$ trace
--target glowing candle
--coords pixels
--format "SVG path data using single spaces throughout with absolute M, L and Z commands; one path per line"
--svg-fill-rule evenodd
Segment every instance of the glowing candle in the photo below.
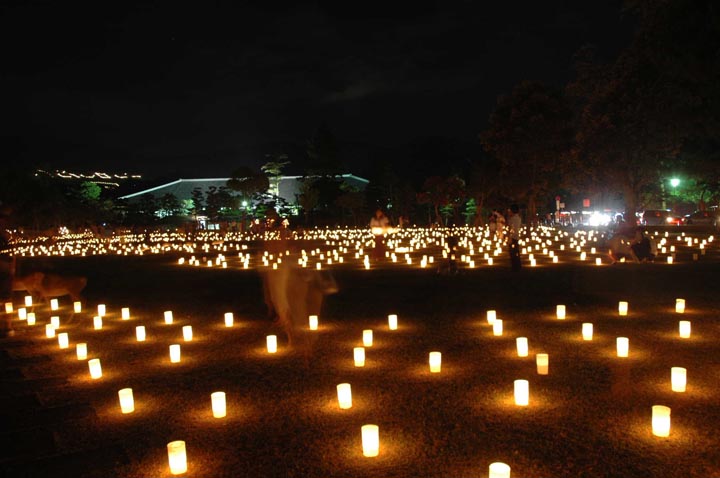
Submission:
M 94 328 L 95 330 L 99 330 L 102 329 L 103 323 L 102 317 L 100 316 L 94 316 L 93 321 Z
M 130 318 L 130 309 L 127 307 L 125 307 L 121 309 L 121 319 L 124 320 L 129 320 Z
M 33 303 L 33 301 L 32 296 L 29 295 L 24 297 L 24 302 L 26 307 L 31 307 Z
M 352 398 L 351 385 L 348 383 L 342 383 L 337 385 L 337 394 L 339 407 L 342 409 L 348 409 L 352 407 Z
M 82 309 L 82 305 L 80 301 L 76 301 L 73 303 L 73 307 L 74 313 L 80 313 Z
M 652 405 L 652 434 L 659 437 L 668 437 L 670 433 L 671 421 L 671 410 L 669 407 L 660 405 Z
M 397 330 L 398 326 L 398 316 L 395 314 L 390 314 L 392 315 L 388 315 L 388 319 L 389 329 L 392 330 Z
M 46 337 L 51 338 L 55 337 L 56 333 L 55 332 L 56 329 L 51 325 L 53 324 L 46 324 Z
M 122 413 L 125 414 L 132 413 L 134 410 L 134 400 L 132 388 L 125 388 L 118 391 L 119 401 Z
M 556 308 L 556 316 L 558 320 L 564 320 L 566 317 L 566 306 L 564 305 L 557 305 Z
M 62 349 L 67 349 L 69 346 L 69 340 L 68 333 L 65 332 L 63 333 L 58 334 L 58 340 L 59 348 Z
M 168 443 L 167 446 L 169 465 L 171 474 L 176 475 L 187 473 L 187 462 L 185 442 L 181 440 Z
M 97 307 L 97 311 L 99 316 L 102 317 L 105 315 L 106 315 L 106 308 L 105 304 L 99 304 Z
M 593 338 L 593 324 L 591 323 L 583 323 L 582 326 L 582 334 L 583 340 L 587 341 L 591 341 Z
M 192 327 L 191 325 L 187 325 L 182 327 L 183 339 L 187 342 L 192 341 L 193 337 L 193 332 Z
M 549 355 L 544 353 L 536 354 L 536 361 L 537 373 L 540 375 L 548 375 L 549 371 Z
M 6 314 L 9 314 L 13 312 L 14 310 L 12 302 L 6 302 L 5 305 L 5 310 Z
M 376 425 L 369 424 L 367 425 L 363 425 L 361 429 L 363 455 L 366 457 L 376 457 L 379 453 L 379 427 Z
M 497 315 L 495 310 L 488 310 L 486 313 L 486 317 L 488 324 L 492 325 L 496 320 L 497 319 Z
M 102 377 L 102 371 L 100 359 L 89 359 L 88 363 L 90 375 L 92 379 L 97 379 Z
M 496 336 L 502 336 L 503 332 L 503 322 L 501 319 L 497 319 L 492 323 L 493 329 L 493 335 Z
M 441 352 L 430 352 L 429 357 L 429 364 L 431 373 L 439 373 L 441 370 Z
M 26 314 L 26 318 L 28 326 L 29 325 L 33 325 L 35 324 L 36 318 L 35 313 L 31 312 Z
M 667 263 L 669 264 L 673 264 L 674 261 L 673 256 L 668 256 L 667 259 Z
M 628 302 L 624 301 L 620 301 L 618 305 L 618 312 L 620 316 L 627 316 L 628 310 Z
M 164 320 L 165 324 L 172 324 L 173 322 L 173 315 L 172 311 L 165 311 L 164 314 Z
M 59 306 L 58 301 L 58 299 L 51 299 L 50 304 L 51 310 L 54 311 L 58 310 Z
M 689 338 L 691 335 L 691 322 L 689 321 L 679 321 L 679 334 L 681 338 Z
M 365 363 L 365 351 L 364 347 L 355 347 L 353 350 L 354 360 L 355 366 L 358 367 L 364 367 Z
M 222 418 L 226 416 L 226 396 L 225 392 L 219 391 L 211 394 L 211 402 L 213 417 L 216 418 Z
M 267 335 L 266 340 L 267 352 L 272 354 L 277 352 L 277 336 L 275 335 Z
M 308 321 L 309 319 L 309 326 L 310 330 L 317 330 L 318 328 L 318 316 L 316 315 L 310 315 Z
M 146 340 L 146 333 L 145 326 L 137 326 L 136 329 L 136 339 L 138 342 L 142 342 Z
M 515 404 L 519 406 L 528 406 L 529 402 L 529 382 L 526 380 L 514 380 L 514 392 Z
M 76 345 L 76 351 L 77 359 L 80 360 L 86 360 L 87 358 L 87 344 L 85 343 L 79 343 L 77 344 Z
M 58 329 L 60 326 L 60 320 L 59 316 L 51 316 L 51 325 L 56 329 Z
M 363 330 L 363 336 L 362 334 L 363 340 L 363 345 L 366 347 L 371 347 L 373 344 L 373 331 L 370 329 L 365 329 L 367 330 Z
M 510 478 L 510 468 L 507 464 L 500 462 L 490 463 L 489 470 L 489 478 Z
M 686 392 L 686 369 L 682 367 L 671 367 L 671 387 L 672 391 L 677 392 Z
M 685 311 L 685 299 L 677 298 L 679 299 L 676 299 L 675 309 L 676 313 L 683 314 Z
M 629 351 L 629 339 L 625 337 L 618 337 L 616 340 L 617 357 L 628 357 Z
M 181 352 L 180 345 L 178 344 L 173 344 L 169 346 L 169 350 L 170 358 L 171 363 L 179 363 L 181 359 Z
M 18 316 L 19 320 L 26 320 L 28 315 L 27 309 L 23 307 L 18 309 Z
M 234 323 L 234 316 L 232 312 L 228 312 L 224 314 L 224 321 L 225 327 L 233 327 Z
M 602 265 L 602 262 L 601 258 L 596 258 L 595 261 L 595 265 L 598 266 Z
M 516 345 L 518 357 L 527 357 L 528 355 L 528 339 L 525 337 L 520 337 L 516 338 Z

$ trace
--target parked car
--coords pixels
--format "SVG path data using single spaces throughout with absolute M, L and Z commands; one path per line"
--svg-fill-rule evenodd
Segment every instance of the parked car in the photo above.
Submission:
M 646 210 L 641 214 L 640 224 L 650 226 L 673 225 L 679 225 L 681 222 L 681 218 L 673 215 L 670 210 Z
M 718 210 L 706 210 L 700 211 L 700 210 L 687 215 L 683 217 L 682 223 L 686 225 L 709 225 L 717 228 L 720 223 L 720 217 L 718 217 Z

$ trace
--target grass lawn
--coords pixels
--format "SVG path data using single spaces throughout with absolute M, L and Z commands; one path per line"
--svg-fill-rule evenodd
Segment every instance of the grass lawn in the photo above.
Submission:
M 52 431 L 58 452 L 88 449 L 100 444 L 121 449 L 123 459 L 113 462 L 90 456 L 73 471 L 77 477 L 170 477 L 165 444 L 173 440 L 186 440 L 189 473 L 192 477 L 486 477 L 490 462 L 507 462 L 515 478 L 720 476 L 720 450 L 716 434 L 720 423 L 720 368 L 717 281 L 720 262 L 711 254 L 699 261 L 681 260 L 674 264 L 620 264 L 598 267 L 578 261 L 511 272 L 505 256 L 496 264 L 447 276 L 428 269 L 393 266 L 365 270 L 346 263 L 333 269 L 340 291 L 327 299 L 314 340 L 313 354 L 308 366 L 286 344 L 278 329 L 266 318 L 258 272 L 239 269 L 232 261 L 228 269 L 179 266 L 173 256 L 68 258 L 54 260 L 56 269 L 88 276 L 85 311 L 73 315 L 68 299 L 62 300 L 60 332 L 68 332 L 71 348 L 60 351 L 56 340 L 43 337 L 51 313 L 46 303 L 35 307 L 38 326 L 16 321 L 11 356 L 21 358 L 50 357 L 22 367 L 24 378 L 65 377 L 66 381 L 43 387 L 37 394 L 43 408 L 78 402 L 90 404 L 96 415 L 92 422 L 68 420 Z M 659 403 L 672 408 L 672 428 L 668 439 L 651 434 L 651 407 Z M 380 455 L 375 458 L 362 457 L 361 426 L 370 423 L 380 425 Z M 76 360 L 74 344 L 86 341 L 90 358 L 101 358 L 103 378 L 91 380 L 86 362 Z M 359 369 L 353 365 L 353 347 L 361 346 L 363 329 L 374 330 L 374 345 L 366 349 L 367 365 Z M 211 414 L 210 393 L 220 390 L 227 393 L 228 417 L 216 420 Z M 686 393 L 671 392 L 670 369 L 676 365 L 687 368 L 688 384 Z M 530 402 L 526 408 L 513 404 L 513 381 L 529 380 Z M 136 412 L 122 415 L 116 393 L 127 386 L 134 390 Z M 353 408 L 339 410 L 335 385 L 345 382 L 352 385 Z M 92 317 L 99 302 L 108 305 L 103 330 L 93 330 Z M 503 336 L 496 336 L 484 316 L 492 308 L 503 321 Z M 442 373 L 429 373 L 428 353 L 442 351 Z M 616 358 L 616 337 L 629 337 L 630 357 Z M 536 353 L 549 353 L 549 375 L 537 375 Z M 265 336 L 279 333 L 279 353 L 270 356 L 265 349 Z M 528 337 L 530 356 L 517 357 L 515 337 Z M 679 339 L 678 320 L 692 321 L 692 338 Z M 585 321 L 594 323 L 594 340 L 583 342 L 580 328 Z M 168 345 L 181 344 L 182 362 L 170 364 Z M 681 316 L 673 310 L 678 296 L 687 300 L 687 312 Z M 629 317 L 617 317 L 619 300 L 630 302 Z M 135 326 L 146 326 L 148 341 L 136 343 Z M 398 314 L 399 330 L 388 331 L 387 314 Z M 234 312 L 235 326 L 228 329 L 222 324 L 224 312 Z M 555 304 L 567 305 L 567 319 L 555 319 Z M 193 325 L 193 342 L 182 341 L 183 325 Z M 131 307 L 131 320 L 120 320 L 120 307 Z M 173 310 L 174 324 L 164 324 L 164 310 Z

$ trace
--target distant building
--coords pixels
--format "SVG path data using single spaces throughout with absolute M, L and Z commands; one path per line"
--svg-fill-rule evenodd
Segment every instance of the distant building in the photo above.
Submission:
M 181 179 L 120 197 L 120 199 L 137 200 L 144 195 L 152 194 L 156 199 L 168 194 L 172 194 L 181 202 L 192 200 L 193 191 L 197 188 L 204 194 L 213 187 L 219 189 L 227 186 L 227 181 L 231 178 L 205 178 L 201 179 Z M 282 198 L 289 204 L 297 204 L 297 197 L 300 193 L 301 180 L 304 176 L 281 176 L 278 182 L 272 181 L 268 193 Z M 350 174 L 336 175 L 336 178 L 347 184 L 360 190 L 364 190 L 369 182 L 367 179 Z

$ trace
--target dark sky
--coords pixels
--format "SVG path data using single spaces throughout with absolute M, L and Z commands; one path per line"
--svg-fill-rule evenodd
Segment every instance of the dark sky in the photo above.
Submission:
M 13 161 L 40 162 L 50 167 L 138 172 L 166 176 L 212 176 L 229 174 L 236 164 L 260 165 L 264 154 L 291 149 L 283 144 L 302 145 L 323 121 L 337 137 L 349 170 L 360 169 L 376 147 L 401 149 L 426 137 L 443 137 L 466 144 L 477 142 L 477 134 L 485 127 L 498 95 L 510 92 L 517 82 L 528 78 L 560 86 L 572 76 L 572 55 L 584 44 L 593 43 L 610 58 L 628 41 L 631 24 L 623 18 L 620 0 L 570 1 L 441 2 L 417 1 L 404 8 L 387 6 L 393 2 L 369 0 L 360 2 L 298 2 L 293 9 L 274 2 L 194 2 L 194 6 L 123 2 L 95 2 L 93 7 L 73 7 L 73 2 L 5 2 L 0 15 L 3 55 L 3 156 Z

